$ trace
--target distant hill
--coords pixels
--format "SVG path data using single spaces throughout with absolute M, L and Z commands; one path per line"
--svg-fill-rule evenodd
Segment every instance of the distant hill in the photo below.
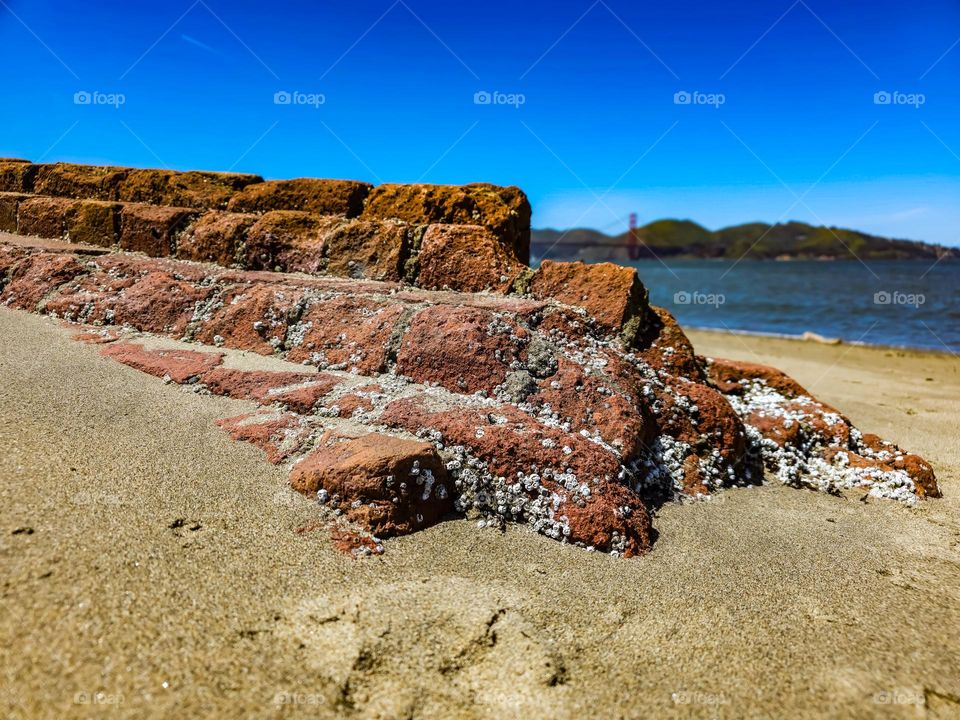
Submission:
M 922 242 L 884 238 L 852 230 L 793 222 L 771 225 L 764 223 L 750 223 L 711 231 L 689 220 L 666 219 L 653 222 L 637 229 L 641 258 L 662 257 L 687 258 L 818 259 L 841 260 L 859 258 L 863 260 L 960 258 L 960 250 Z M 532 231 L 531 253 L 537 260 L 546 258 L 562 260 L 579 259 L 590 261 L 610 260 L 621 261 L 628 259 L 628 232 L 613 237 L 591 229 L 577 229 L 565 231 L 545 229 Z

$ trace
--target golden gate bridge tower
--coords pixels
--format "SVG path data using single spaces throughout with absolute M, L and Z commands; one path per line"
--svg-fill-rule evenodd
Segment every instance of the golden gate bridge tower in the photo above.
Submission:
M 638 260 L 641 256 L 641 252 L 638 228 L 637 222 L 638 218 L 636 213 L 631 213 L 629 217 L 629 229 L 627 247 L 629 258 L 632 260 Z

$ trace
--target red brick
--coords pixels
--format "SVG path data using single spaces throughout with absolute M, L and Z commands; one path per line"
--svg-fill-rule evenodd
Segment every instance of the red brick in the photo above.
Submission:
M 237 265 L 241 262 L 247 231 L 258 221 L 255 215 L 212 210 L 207 212 L 188 227 L 178 239 L 177 248 L 177 258 L 201 262 L 210 262 L 225 266 Z
M 484 183 L 476 183 L 462 186 L 415 184 L 384 184 L 374 188 L 368 197 L 362 217 L 369 219 L 397 219 L 413 224 L 478 224 L 490 228 L 521 263 L 528 263 L 529 256 L 531 208 L 525 194 L 517 187 L 501 187 Z
M 310 178 L 268 181 L 249 185 L 230 199 L 229 208 L 233 212 L 260 213 L 276 210 L 297 210 L 326 215 L 341 215 L 347 217 L 355 217 L 361 213 L 364 201 L 372 186 L 366 183 L 354 181 Z
M 66 217 L 76 203 L 68 198 L 48 197 L 39 197 L 33 196 L 20 201 L 18 208 L 18 234 L 48 238 L 61 238 L 66 233 Z
M 419 311 L 412 319 L 397 354 L 397 373 L 405 375 L 420 383 L 436 383 L 454 392 L 470 394 L 480 391 L 492 392 L 495 387 L 503 383 L 513 361 L 521 360 L 522 342 L 528 335 L 527 331 L 508 318 L 497 317 L 493 312 L 477 308 L 437 305 Z
M 581 262 L 560 262 L 545 260 L 529 282 L 529 293 L 537 299 L 553 299 L 560 302 L 585 309 L 596 322 L 599 329 L 606 334 L 625 335 L 625 340 L 632 343 L 634 338 L 646 325 L 648 309 L 647 292 L 638 278 L 635 269 L 608 263 L 588 265 Z
M 374 432 L 354 439 L 329 433 L 320 442 L 317 448 L 293 468 L 290 477 L 291 487 L 304 494 L 314 496 L 320 488 L 328 492 L 331 506 L 344 510 L 347 519 L 378 535 L 389 536 L 406 534 L 435 524 L 444 514 L 452 509 L 452 491 L 443 462 L 431 444 Z
M 162 169 L 128 169 L 118 185 L 116 199 L 129 202 L 199 209 L 226 209 L 229 200 L 246 186 L 263 180 L 259 176 L 246 174 L 193 171 L 182 172 Z
M 108 345 L 101 349 L 101 354 L 145 373 L 159 377 L 169 377 L 174 383 L 183 384 L 197 380 L 202 375 L 221 363 L 223 354 L 176 349 L 161 349 L 149 350 L 140 344 L 120 342 Z
M 295 211 L 273 211 L 265 214 L 248 230 L 243 256 L 243 266 L 249 269 L 288 272 L 316 273 L 323 270 L 325 263 L 325 236 L 339 224 L 340 218 Z
M 336 276 L 388 281 L 398 281 L 404 276 L 404 265 L 410 251 L 409 227 L 405 224 L 389 221 L 350 220 L 339 224 L 325 236 L 326 272 Z
M 505 292 L 520 273 L 526 269 L 489 229 L 474 225 L 449 225 L 433 224 L 428 227 L 423 237 L 418 257 L 419 272 L 416 285 L 429 289 L 439 289 L 443 288 L 464 292 L 478 292 L 486 290 Z
M 195 212 L 188 209 L 173 207 L 160 207 L 136 204 L 124 205 L 121 215 L 121 229 L 120 246 L 123 250 L 141 252 L 152 257 L 166 257 L 174 254 L 178 235 L 184 230 L 196 216 Z
M 289 349 L 286 359 L 296 362 L 308 361 L 322 369 L 335 367 L 365 375 L 380 373 L 386 370 L 392 336 L 405 311 L 404 305 L 355 296 L 342 296 L 319 302 L 311 306 L 301 319 L 302 341 Z

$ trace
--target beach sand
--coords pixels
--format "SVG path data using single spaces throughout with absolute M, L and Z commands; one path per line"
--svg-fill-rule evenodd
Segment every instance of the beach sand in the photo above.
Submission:
M 523 528 L 481 529 L 457 519 L 388 543 L 384 556 L 357 560 L 334 551 L 326 530 L 309 530 L 317 506 L 285 488 L 285 470 L 269 465 L 255 447 L 230 440 L 214 421 L 253 408 L 244 402 L 195 394 L 107 359 L 49 319 L 0 308 L 0 466 L 2 611 L 0 615 L 0 712 L 11 717 L 157 717 L 161 716 L 356 717 L 959 717 L 960 701 L 960 361 L 947 355 L 692 332 L 699 353 L 775 364 L 860 425 L 926 457 L 935 467 L 945 497 L 912 508 L 880 499 L 862 502 L 774 485 L 726 491 L 708 501 L 664 506 L 654 518 L 659 537 L 649 555 L 625 561 L 562 545 Z

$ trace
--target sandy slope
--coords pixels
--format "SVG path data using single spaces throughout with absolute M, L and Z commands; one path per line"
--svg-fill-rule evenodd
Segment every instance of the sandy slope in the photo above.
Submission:
M 268 465 L 254 447 L 230 441 L 213 420 L 245 410 L 244 402 L 199 396 L 100 357 L 96 348 L 75 343 L 50 319 L 0 309 L 0 579 L 0 710 L 17 717 L 209 715 L 411 717 L 649 717 L 758 717 L 843 715 L 850 717 L 958 717 L 960 709 L 960 363 L 953 357 L 692 332 L 700 352 L 776 363 L 861 425 L 926 456 L 938 471 L 945 498 L 913 509 L 882 501 L 863 503 L 775 486 L 726 492 L 709 502 L 665 507 L 655 521 L 660 536 L 651 555 L 628 561 L 568 548 L 520 527 L 502 533 L 460 520 L 390 542 L 383 558 L 355 561 L 334 552 L 324 531 L 297 533 L 315 514 L 312 504 L 284 489 L 285 471 Z

